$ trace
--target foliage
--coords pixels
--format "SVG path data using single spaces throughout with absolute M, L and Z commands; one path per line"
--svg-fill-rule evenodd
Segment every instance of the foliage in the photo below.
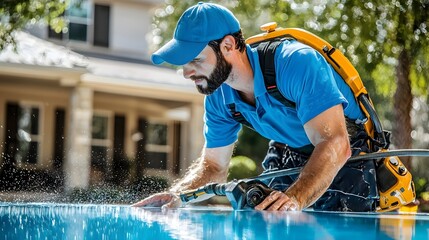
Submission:
M 427 93 L 428 87 L 427 80 L 429 76 L 428 71 L 428 55 L 427 46 L 429 42 L 429 35 L 427 27 L 429 23 L 429 2 L 425 0 L 418 0 L 402 1 L 392 0 L 390 4 L 380 0 L 370 1 L 343 0 L 339 1 L 326 2 L 324 9 L 320 14 L 314 16 L 313 28 L 322 35 L 337 34 L 336 42 L 341 44 L 337 45 L 352 61 L 360 73 L 371 93 L 381 119 L 385 119 L 385 128 L 392 131 L 392 146 L 398 148 L 412 148 L 413 141 L 411 135 L 413 129 L 410 116 L 413 99 L 417 95 Z M 402 160 L 407 167 L 411 167 L 411 158 L 406 156 Z M 324 27 L 330 22 L 334 23 L 328 28 Z M 388 92 L 395 94 L 386 94 Z
M 424 196 L 424 193 L 429 191 L 429 184 L 427 179 L 423 178 L 417 178 L 413 180 L 415 185 L 416 196 L 417 198 L 421 198 L 423 193 Z
M 251 159 L 247 157 L 243 156 L 236 156 L 231 159 L 231 160 L 229 168 L 228 181 L 230 181 L 234 179 L 241 179 L 256 176 L 258 173 L 257 168 L 255 162 Z
M 258 163 L 257 167 L 261 166 L 261 162 L 262 162 L 267 152 L 268 148 L 268 144 L 269 140 L 261 136 L 254 131 L 244 126 L 240 133 L 238 143 L 234 153 L 234 155 L 242 155 L 247 156 L 252 159 L 255 159 L 255 162 Z
M 380 111 L 382 119 L 386 119 L 393 109 L 393 92 L 397 90 L 395 82 L 398 78 L 395 68 L 402 59 L 399 57 L 402 50 L 410 51 L 412 57 L 410 80 L 412 84 L 414 94 L 422 94 L 428 90 L 427 80 L 429 76 L 428 71 L 428 56 L 427 46 L 429 42 L 429 35 L 427 29 L 429 23 L 428 14 L 429 3 L 425 0 L 403 1 L 392 0 L 390 4 L 380 0 L 370 2 L 351 0 L 344 0 L 340 1 L 327 1 L 308 20 L 306 26 L 328 40 L 348 56 L 360 74 L 370 92 L 375 103 Z M 385 103 L 389 103 L 389 108 L 386 108 Z
M 429 183 L 427 179 L 426 178 L 422 178 L 418 177 L 413 180 L 415 185 L 416 197 L 418 200 L 420 204 L 419 207 L 419 211 L 422 212 L 429 212 Z
M 0 2 L 0 51 L 4 49 L 8 45 L 16 45 L 14 37 L 12 33 L 16 30 L 23 29 L 29 23 L 43 22 L 49 24 L 56 32 L 60 32 L 65 25 L 65 21 L 61 16 L 65 10 L 66 6 L 65 0 L 6 0 Z
M 428 40 L 428 44 L 424 46 L 421 46 L 421 51 L 417 52 L 415 56 L 415 61 L 411 69 L 411 74 L 412 88 L 415 95 L 427 98 L 429 90 L 429 38 Z

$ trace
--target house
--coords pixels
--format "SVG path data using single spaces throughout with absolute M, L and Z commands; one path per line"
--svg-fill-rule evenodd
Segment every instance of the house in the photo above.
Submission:
M 176 70 L 152 65 L 149 60 L 151 49 L 151 21 L 156 9 L 160 7 L 163 1 L 147 0 L 111 0 L 107 1 L 93 0 L 82 0 L 79 8 L 72 4 L 65 15 L 69 20 L 68 31 L 58 34 L 42 24 L 34 24 L 23 32 L 16 32 L 17 52 L 10 48 L 0 52 L 0 176 L 21 171 L 28 173 L 26 184 L 41 184 L 31 180 L 31 172 L 41 172 L 62 176 L 65 189 L 83 188 L 108 181 L 121 182 L 124 174 L 136 177 L 147 176 L 162 176 L 171 181 L 180 176 L 199 155 L 203 142 L 203 96 L 197 92 L 191 80 L 186 80 Z

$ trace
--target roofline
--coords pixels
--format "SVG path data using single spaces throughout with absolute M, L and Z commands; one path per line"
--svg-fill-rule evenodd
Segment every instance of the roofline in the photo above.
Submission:
M 87 86 L 92 88 L 97 91 L 102 92 L 121 94 L 126 94 L 126 95 L 142 97 L 143 96 L 163 100 L 168 99 L 180 101 L 197 102 L 203 102 L 204 98 L 195 88 L 189 88 L 189 86 L 172 86 L 168 84 L 159 84 L 151 82 L 143 82 L 120 78 L 109 77 L 94 75 L 90 73 L 82 75 L 82 86 Z
M 18 77 L 26 77 L 36 79 L 43 79 L 48 80 L 59 81 L 61 85 L 66 86 L 71 85 L 75 85 L 80 79 L 82 75 L 88 72 L 87 68 L 79 67 L 71 68 L 67 68 L 52 66 L 44 66 L 19 63 L 2 62 L 0 65 L 0 74 L 13 76 Z
M 171 84 L 151 82 L 145 82 L 128 79 L 95 75 L 85 68 L 66 68 L 51 66 L 45 66 L 16 63 L 3 62 L 0 66 L 0 75 L 8 75 L 18 77 L 23 77 L 33 79 L 47 80 L 59 82 L 60 86 L 66 87 L 83 86 L 89 87 L 97 92 L 102 92 L 140 97 L 146 97 L 163 100 L 168 99 L 180 101 L 202 103 L 204 98 L 196 89 L 186 85 L 182 86 L 179 85 L 173 86 Z

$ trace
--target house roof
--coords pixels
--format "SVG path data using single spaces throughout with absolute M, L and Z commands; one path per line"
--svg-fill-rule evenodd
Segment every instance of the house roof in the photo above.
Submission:
M 0 52 L 0 61 L 15 66 L 16 70 L 19 75 L 20 69 L 29 68 L 33 69 L 38 67 L 44 69 L 49 68 L 49 71 L 62 70 L 80 70 L 81 74 L 80 81 L 84 83 L 97 83 L 93 87 L 102 84 L 107 84 L 124 87 L 149 86 L 161 87 L 165 88 L 193 93 L 197 93 L 194 85 L 191 81 L 184 79 L 183 75 L 172 69 L 141 63 L 133 63 L 115 60 L 111 60 L 94 57 L 87 57 L 82 54 L 77 53 L 67 48 L 36 37 L 28 33 L 19 31 L 15 35 L 17 43 L 15 52 L 12 45 Z
M 62 46 L 56 45 L 47 41 L 38 38 L 22 31 L 15 32 L 16 45 L 16 49 L 10 45 L 6 47 L 3 51 L 0 51 L 0 62 L 4 62 L 20 64 L 34 65 L 50 67 L 71 68 L 85 68 L 88 64 L 88 59 L 82 55 L 76 53 Z
M 136 83 L 153 84 L 160 84 L 173 87 L 196 89 L 192 81 L 184 79 L 184 77 L 176 71 L 169 69 L 146 64 L 141 64 L 117 61 L 95 58 L 89 58 L 89 63 L 87 68 L 89 72 L 83 79 L 99 78 L 102 77 L 109 82 L 117 80 L 124 83 L 128 83 L 132 82 Z

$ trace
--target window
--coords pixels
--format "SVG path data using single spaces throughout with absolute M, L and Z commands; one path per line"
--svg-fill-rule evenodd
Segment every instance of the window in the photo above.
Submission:
M 91 9 L 88 0 L 71 0 L 69 7 L 66 11 L 66 16 L 69 21 L 68 32 L 68 39 L 72 40 L 83 41 L 87 41 L 88 26 L 90 22 L 90 13 Z
M 92 120 L 92 135 L 91 158 L 91 162 L 92 166 L 101 170 L 106 170 L 109 155 L 108 154 L 108 150 L 111 146 L 111 141 L 109 135 L 109 126 L 110 118 L 108 114 L 95 113 Z
M 49 27 L 48 36 L 50 38 L 61 40 L 71 40 L 81 42 L 86 42 L 88 43 L 92 41 L 94 46 L 109 47 L 110 14 L 110 6 L 96 4 L 93 6 L 89 0 L 71 0 L 63 16 L 69 21 L 67 28 L 61 33 L 57 33 Z
M 146 159 L 146 167 L 150 168 L 167 170 L 167 165 L 168 155 L 171 149 L 168 145 L 167 137 L 168 135 L 168 124 L 164 123 L 149 122 L 147 129 L 147 135 L 146 150 L 147 154 Z
M 38 160 L 39 156 L 39 150 L 41 137 L 40 134 L 40 112 L 39 107 L 30 105 L 21 105 L 18 107 L 17 126 L 17 141 L 18 145 L 16 154 L 15 159 L 18 164 L 36 164 Z
M 86 0 L 70 0 L 68 7 L 64 13 L 64 16 L 67 20 L 69 22 L 67 28 L 63 29 L 63 32 L 57 33 L 51 28 L 49 27 L 48 33 L 48 37 L 51 38 L 61 40 L 71 40 L 84 42 L 88 42 L 88 32 L 90 29 L 92 19 L 91 18 L 91 4 Z

